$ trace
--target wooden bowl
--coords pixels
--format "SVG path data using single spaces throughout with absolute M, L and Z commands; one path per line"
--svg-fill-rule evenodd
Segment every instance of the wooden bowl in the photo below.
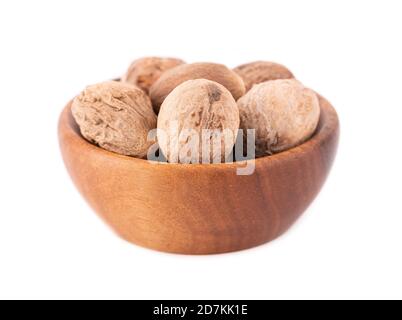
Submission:
M 138 245 L 166 252 L 186 254 L 212 254 L 229 252 L 250 248 L 265 243 L 278 237 L 288 229 L 311 203 L 320 190 L 329 172 L 336 153 L 339 133 L 339 124 L 336 112 L 324 98 L 320 97 L 321 113 L 320 123 L 314 136 L 303 144 L 290 150 L 272 156 L 255 159 L 255 173 L 248 176 L 236 175 L 236 170 L 241 164 L 155 164 L 145 160 L 128 157 L 109 152 L 89 143 L 80 135 L 79 130 L 71 114 L 71 103 L 67 105 L 61 116 L 59 124 L 59 137 L 62 154 L 67 168 L 76 186 L 95 211 L 123 238 Z

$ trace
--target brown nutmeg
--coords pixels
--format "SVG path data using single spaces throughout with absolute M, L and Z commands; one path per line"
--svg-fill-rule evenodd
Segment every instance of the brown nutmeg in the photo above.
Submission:
M 158 119 L 158 140 L 160 148 L 170 163 L 185 162 L 207 163 L 224 161 L 231 152 L 235 143 L 239 127 L 239 113 L 236 102 L 230 92 L 221 84 L 205 79 L 189 80 L 176 87 L 166 98 L 161 107 Z M 190 151 L 189 147 L 195 148 Z
M 256 85 L 244 96 L 237 101 L 240 114 L 240 127 L 243 129 L 255 129 L 256 147 L 256 155 L 260 156 L 273 154 L 294 147 L 310 138 L 317 126 L 319 120 L 320 112 L 319 100 L 315 93 L 311 90 L 305 87 L 298 81 L 294 79 L 280 80 L 269 81 Z
M 167 71 L 151 86 L 150 95 L 155 112 L 158 113 L 161 105 L 167 96 L 175 87 L 188 80 L 201 79 L 205 79 L 217 82 L 227 88 L 236 100 L 242 96 L 245 92 L 245 87 L 241 78 L 234 72 L 222 64 L 208 63 L 195 63 L 191 64 L 184 64 L 171 69 Z
M 167 70 L 177 66 L 184 63 L 184 61 L 179 59 L 173 58 L 151 57 L 144 57 L 133 62 L 125 74 L 122 78 L 122 82 L 126 82 L 137 86 L 142 89 L 148 94 L 149 89 L 156 80 Z
M 273 62 L 263 61 L 257 61 L 241 65 L 233 69 L 243 80 L 246 87 L 246 91 L 250 90 L 254 84 L 262 83 L 266 81 L 282 79 L 289 79 L 294 78 L 293 74 L 284 66 Z
M 81 94 L 74 99 L 72 106 L 72 113 L 78 125 L 83 136 L 91 142 L 95 143 L 104 149 L 125 155 L 133 156 L 142 158 L 147 154 L 147 150 L 154 143 L 146 141 L 149 130 L 154 129 L 157 121 L 156 116 L 153 111 L 149 97 L 140 89 L 132 85 L 126 83 L 109 81 L 87 87 Z

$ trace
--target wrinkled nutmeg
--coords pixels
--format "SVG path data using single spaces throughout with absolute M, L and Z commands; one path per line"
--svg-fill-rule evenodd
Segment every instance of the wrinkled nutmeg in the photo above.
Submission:
M 83 136 L 89 141 L 97 144 L 104 149 L 125 155 L 140 157 L 144 157 L 152 142 L 147 142 L 147 137 L 149 130 L 155 129 L 157 120 L 148 97 L 142 90 L 132 85 L 119 82 L 109 81 L 87 87 L 81 94 L 74 99 L 72 106 L 72 113 L 78 125 Z
M 304 87 L 299 81 L 292 79 L 287 80 L 279 80 L 269 81 L 256 85 L 244 96 L 238 100 L 238 104 L 240 115 L 240 127 L 243 129 L 255 129 L 256 141 L 256 156 L 268 155 L 289 149 L 307 140 L 314 132 L 318 124 L 320 112 L 319 100 L 313 91 Z
M 239 127 L 239 111 L 233 96 L 224 86 L 216 82 L 204 79 L 185 81 L 173 90 L 164 101 L 161 107 L 158 119 L 158 138 L 159 146 L 169 162 L 190 162 L 187 160 L 183 161 L 183 157 L 189 159 L 193 162 L 202 163 L 220 162 L 225 160 L 232 150 L 236 139 Z M 192 154 L 191 146 L 195 147 L 196 154 Z
M 242 79 L 234 72 L 223 65 L 212 63 L 195 63 L 191 64 L 184 64 L 168 70 L 151 86 L 150 95 L 155 112 L 158 113 L 160 106 L 169 93 L 180 84 L 188 80 L 203 79 L 214 81 L 222 85 L 228 89 L 236 100 L 245 93 L 245 88 Z
M 266 81 L 282 79 L 289 79 L 294 78 L 293 74 L 284 66 L 273 62 L 261 61 L 253 62 L 241 65 L 233 69 L 243 80 L 246 87 L 246 91 L 250 90 L 254 84 L 262 83 Z
M 130 66 L 126 73 L 122 78 L 122 81 L 135 85 L 142 89 L 147 93 L 149 92 L 149 89 L 156 80 L 167 70 L 177 66 L 184 63 L 184 61 L 179 59 L 171 58 L 149 57 L 145 57 L 134 61 Z

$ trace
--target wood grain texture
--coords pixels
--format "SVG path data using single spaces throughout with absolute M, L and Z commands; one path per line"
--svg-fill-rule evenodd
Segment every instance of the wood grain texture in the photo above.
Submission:
M 186 254 L 211 254 L 235 251 L 250 248 L 271 241 L 285 232 L 307 208 L 319 192 L 329 172 L 335 156 L 339 138 L 339 124 L 336 112 L 326 100 L 320 97 L 321 113 L 319 125 L 315 134 L 309 141 L 293 149 L 271 156 L 257 159 L 255 173 L 249 176 L 238 176 L 235 171 L 239 164 L 186 165 L 182 164 L 153 164 L 145 160 L 123 156 L 106 151 L 89 143 L 80 136 L 78 128 L 71 115 L 71 103 L 67 105 L 61 116 L 59 124 L 59 137 L 62 154 L 67 168 L 76 186 L 95 211 L 123 238 L 133 243 L 149 248 L 166 252 Z

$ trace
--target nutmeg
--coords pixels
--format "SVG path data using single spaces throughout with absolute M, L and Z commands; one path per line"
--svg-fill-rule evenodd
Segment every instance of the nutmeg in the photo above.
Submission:
M 72 106 L 72 113 L 78 125 L 83 136 L 88 140 L 107 150 L 121 154 L 138 157 L 144 157 L 152 143 L 147 141 L 148 130 L 155 129 L 157 120 L 153 111 L 149 97 L 140 89 L 130 84 L 112 81 L 109 81 L 87 87 L 81 94 L 74 99 Z
M 241 65 L 233 69 L 243 80 L 245 84 L 246 91 L 250 90 L 253 85 L 267 81 L 273 80 L 284 79 L 289 79 L 294 78 L 293 74 L 285 66 L 273 62 L 263 61 L 257 61 Z
M 173 58 L 151 57 L 144 57 L 133 62 L 125 74 L 122 78 L 122 81 L 133 84 L 144 90 L 147 94 L 149 91 L 149 89 L 156 80 L 167 70 L 177 66 L 184 63 L 184 61 L 179 59 Z
M 227 88 L 236 100 L 245 93 L 245 87 L 241 78 L 234 72 L 222 64 L 208 63 L 195 63 L 191 64 L 184 64 L 168 70 L 151 86 L 150 95 L 155 112 L 158 113 L 160 106 L 169 93 L 180 84 L 188 80 L 199 79 L 205 79 L 217 82 Z
M 231 152 L 236 139 L 239 127 L 239 112 L 235 100 L 229 91 L 219 83 L 204 79 L 189 80 L 176 87 L 166 98 L 161 107 L 158 119 L 158 138 L 159 146 L 169 162 L 188 162 L 207 163 L 224 161 Z M 189 148 L 189 143 L 193 143 L 190 147 L 195 147 L 195 152 Z
M 238 100 L 238 104 L 240 115 L 240 127 L 243 129 L 255 129 L 256 147 L 256 156 L 268 155 L 289 149 L 307 140 L 314 132 L 318 124 L 320 112 L 319 100 L 313 91 L 303 86 L 299 81 L 292 79 L 286 80 L 277 80 L 264 82 L 256 85 L 244 96 Z

